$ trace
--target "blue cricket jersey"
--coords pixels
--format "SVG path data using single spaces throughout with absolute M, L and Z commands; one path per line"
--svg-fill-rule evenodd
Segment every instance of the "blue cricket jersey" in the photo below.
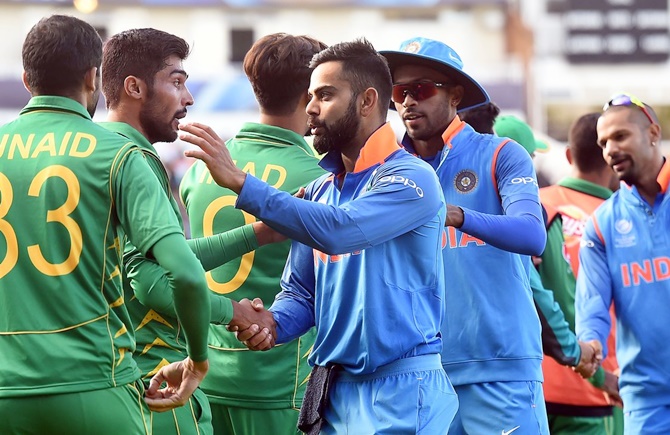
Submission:
M 446 310 L 442 330 L 444 345 L 441 361 L 454 386 L 475 383 L 513 381 L 542 381 L 541 362 L 542 358 L 541 325 L 533 301 L 529 280 L 530 257 L 495 247 L 454 227 L 447 227 L 447 243 L 443 253 L 444 268 L 447 279 L 445 302 Z M 439 178 L 447 204 L 459 206 L 464 209 L 466 224 L 469 210 L 500 218 L 512 204 L 521 200 L 534 200 L 540 213 L 539 191 L 532 161 L 526 151 L 518 144 L 493 135 L 479 134 L 456 116 L 443 135 L 445 146 L 432 163 Z M 415 152 L 407 135 L 402 144 L 411 152 Z M 516 236 L 520 238 L 528 237 L 521 229 Z M 541 233 L 546 232 L 538 216 Z
M 444 311 L 444 280 L 442 262 L 443 224 L 446 217 L 444 199 L 436 176 L 431 167 L 401 149 L 389 124 L 385 124 L 370 137 L 361 151 L 353 172 L 345 173 L 339 152 L 330 152 L 320 163 L 330 173 L 309 184 L 304 200 L 275 189 L 248 175 L 236 205 L 294 240 L 281 283 L 282 289 L 271 308 L 277 323 L 278 342 L 290 341 L 315 325 L 317 333 L 309 363 L 319 365 L 340 364 L 351 374 L 367 374 L 400 358 L 440 352 L 443 344 L 439 333 Z
M 635 186 L 629 187 L 625 184 L 597 209 L 587 224 L 579 252 L 580 270 L 577 281 L 576 300 L 576 331 L 580 340 L 587 341 L 597 339 L 606 347 L 610 326 L 609 308 L 613 300 L 615 309 L 617 328 L 616 345 L 617 359 L 621 368 L 620 392 L 627 411 L 670 404 L 670 331 L 668 317 L 670 305 L 670 197 L 667 193 L 670 176 L 670 163 L 666 161 L 658 177 L 658 182 L 662 189 L 652 207 L 643 199 Z

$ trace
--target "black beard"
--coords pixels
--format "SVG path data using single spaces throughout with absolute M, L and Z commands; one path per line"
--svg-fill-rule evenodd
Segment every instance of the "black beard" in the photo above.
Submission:
M 339 119 L 330 127 L 325 123 L 319 126 L 324 129 L 324 133 L 319 135 L 315 135 L 313 143 L 315 150 L 320 154 L 324 154 L 332 150 L 341 150 L 353 140 L 359 130 L 360 120 L 356 112 L 356 99 L 354 95 L 344 115 Z
M 178 133 L 172 129 L 171 123 L 172 119 L 167 122 L 160 120 L 163 115 L 160 105 L 155 102 L 152 98 L 153 92 L 149 89 L 147 103 L 141 110 L 139 114 L 139 122 L 149 142 L 153 144 L 159 142 L 173 142 L 178 138 Z M 180 113 L 178 112 L 175 117 Z

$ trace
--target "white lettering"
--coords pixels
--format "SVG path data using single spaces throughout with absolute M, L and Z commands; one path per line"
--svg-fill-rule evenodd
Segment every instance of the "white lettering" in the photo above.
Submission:
M 419 197 L 423 197 L 424 193 L 422 189 L 412 180 L 402 176 L 396 175 L 391 176 L 387 176 L 383 177 L 378 181 L 381 183 L 399 183 L 414 189 Z

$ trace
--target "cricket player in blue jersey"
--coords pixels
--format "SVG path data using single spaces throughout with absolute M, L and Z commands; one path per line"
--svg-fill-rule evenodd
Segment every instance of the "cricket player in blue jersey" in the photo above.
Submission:
M 452 48 L 441 42 L 424 38 L 414 38 L 402 43 L 399 51 L 382 51 L 392 71 L 393 85 L 392 99 L 407 131 L 402 143 L 406 149 L 431 165 L 439 177 L 447 205 L 447 243 L 443 254 L 445 273 L 447 277 L 444 320 L 441 331 L 444 341 L 442 363 L 458 395 L 460 408 L 449 430 L 449 434 L 548 434 L 548 427 L 542 388 L 542 352 L 540 322 L 535 308 L 529 283 L 530 256 L 542 254 L 546 239 L 535 171 L 530 157 L 522 146 L 511 140 L 476 132 L 458 117 L 457 112 L 489 102 L 488 95 L 476 81 L 464 72 L 461 58 Z
M 390 124 L 385 122 L 393 87 L 387 63 L 365 39 L 335 45 L 315 55 L 310 65 L 313 69 L 309 90 L 311 99 L 306 109 L 316 151 L 325 155 L 320 164 L 329 172 L 307 186 L 304 201 L 277 190 L 235 167 L 222 141 L 208 128 L 195 123 L 179 127 L 186 133 L 182 138 L 202 148 L 186 154 L 204 160 L 216 182 L 240 194 L 235 206 L 256 216 L 294 240 L 282 280 L 282 290 L 268 313 L 268 321 L 256 336 L 257 328 L 239 332 L 238 337 L 252 348 L 266 349 L 273 338 L 264 332 L 276 329 L 276 342 L 285 343 L 316 326 L 316 338 L 309 361 L 314 367 L 305 396 L 298 426 L 306 433 L 392 433 L 445 434 L 458 406 L 455 393 L 440 363 L 442 341 L 439 331 L 444 311 L 444 274 L 441 255 L 446 214 L 438 179 L 429 165 L 406 152 L 398 144 Z
M 667 318 L 670 299 L 670 198 L 667 192 L 670 181 L 670 165 L 663 156 L 660 146 L 661 130 L 654 110 L 630 94 L 619 94 L 609 101 L 597 123 L 598 143 L 602 148 L 604 158 L 623 182 L 620 188 L 597 209 L 587 224 L 579 252 L 580 266 L 576 296 L 576 331 L 580 340 L 591 341 L 607 355 L 606 344 L 611 325 L 608 307 L 614 302 L 617 326 L 616 351 L 621 371 L 619 383 L 624 406 L 624 434 L 670 434 L 670 333 Z

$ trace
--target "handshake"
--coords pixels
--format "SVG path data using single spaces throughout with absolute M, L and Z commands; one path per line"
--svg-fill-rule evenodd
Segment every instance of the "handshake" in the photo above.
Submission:
M 275 345 L 276 333 L 276 323 L 271 312 L 265 309 L 261 299 L 256 298 L 252 301 L 243 298 L 240 302 L 233 301 L 233 318 L 227 326 L 228 330 L 236 333 L 237 339 L 251 350 L 256 350 L 263 351 L 271 349 Z
M 578 365 L 574 367 L 574 370 L 584 378 L 589 378 L 594 375 L 601 363 L 603 358 L 603 353 L 602 344 L 597 340 L 591 340 L 593 341 L 585 342 L 579 341 L 579 345 L 581 350 L 581 356 Z

